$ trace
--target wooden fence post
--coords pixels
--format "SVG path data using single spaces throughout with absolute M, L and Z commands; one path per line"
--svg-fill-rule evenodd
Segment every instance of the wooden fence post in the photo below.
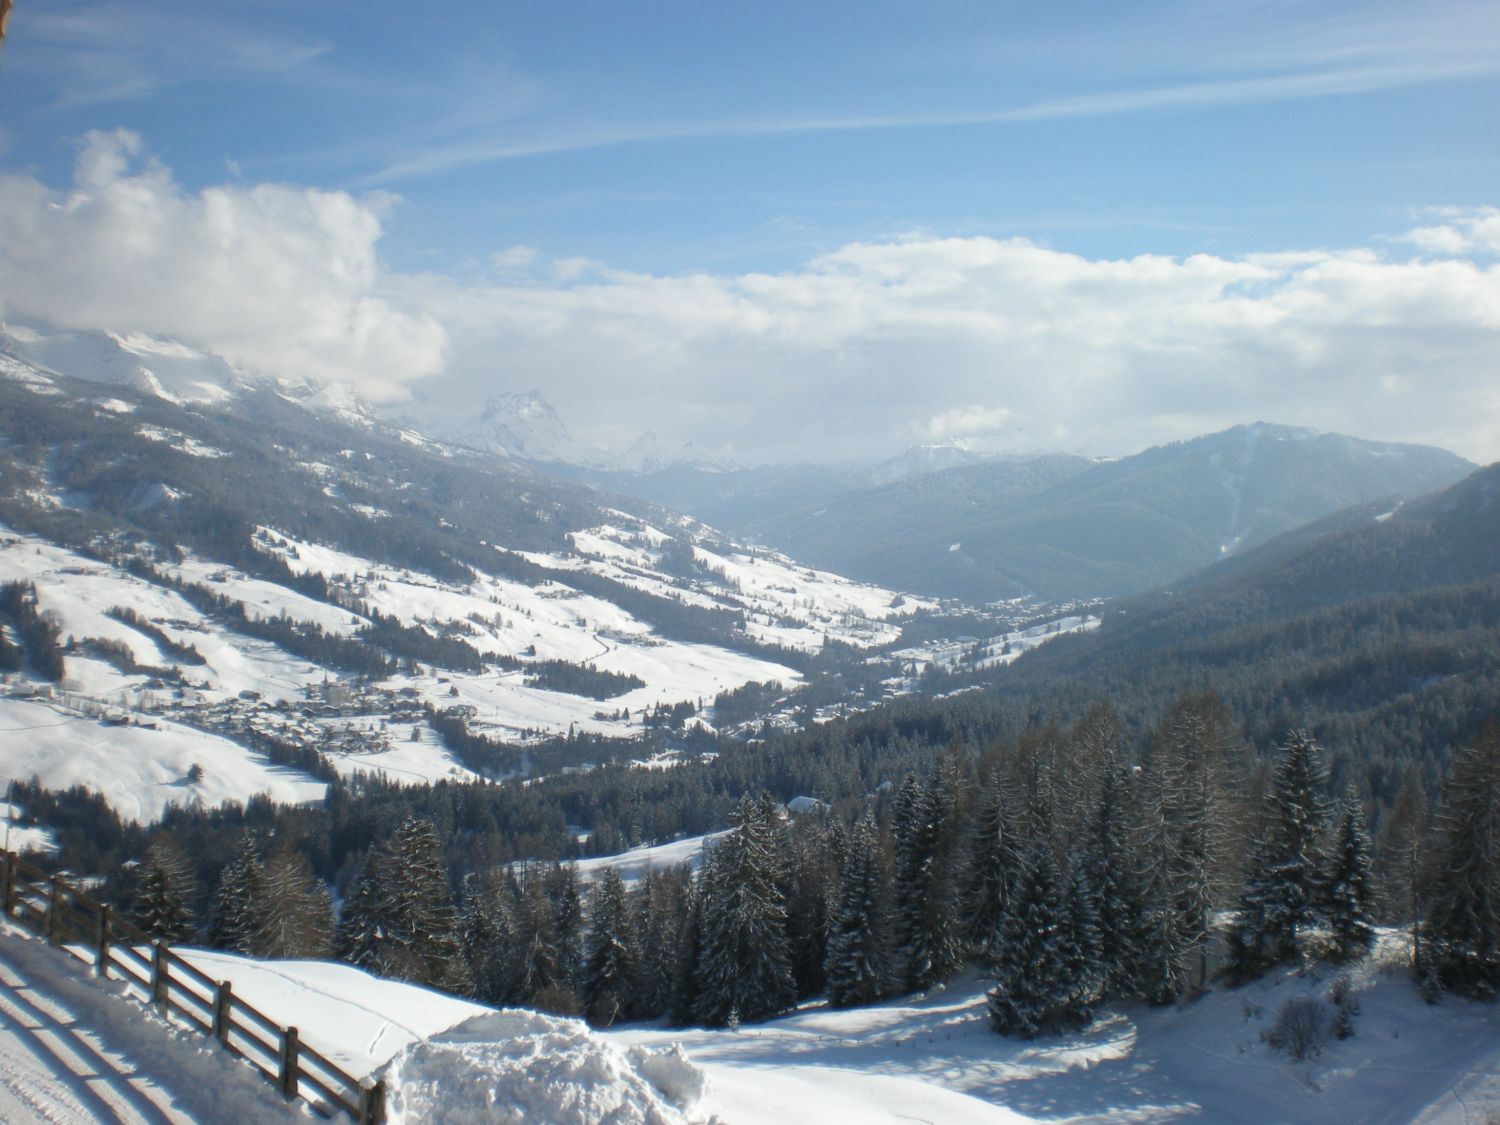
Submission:
M 6 852 L 4 856 L 3 899 L 3 915 L 8 918 L 13 913 L 15 872 L 13 854 Z
M 62 939 L 61 904 L 61 885 L 59 877 L 55 874 L 51 877 L 46 920 L 46 933 L 49 944 L 56 946 L 61 945 Z
M 220 1043 L 227 1045 L 232 1024 L 232 984 L 228 981 L 221 981 L 216 992 L 213 1022 L 213 1034 Z
M 108 979 L 111 935 L 111 908 L 107 905 L 101 905 L 98 917 L 96 939 L 96 955 L 95 972 L 102 979 Z
M 284 1097 L 290 1100 L 297 1096 L 299 1072 L 299 1051 L 298 1028 L 289 1026 L 283 1033 L 279 1080 Z
M 166 957 L 167 943 L 160 939 L 154 944 L 152 968 L 152 992 L 153 1002 L 165 1012 L 169 1012 L 169 972 Z
M 385 1087 L 383 1081 L 377 1081 L 372 1085 L 363 1087 L 360 1100 L 359 1125 L 383 1125 L 385 1118 Z

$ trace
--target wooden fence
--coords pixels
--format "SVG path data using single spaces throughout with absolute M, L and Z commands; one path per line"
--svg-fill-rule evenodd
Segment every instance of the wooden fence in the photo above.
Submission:
M 385 1092 L 382 1083 L 365 1084 L 299 1040 L 298 1028 L 281 1026 L 234 994 L 230 982 L 213 980 L 170 948 L 75 887 L 10 852 L 0 850 L 0 886 L 4 914 L 67 950 L 101 978 L 121 978 L 162 1012 L 210 1036 L 277 1086 L 288 1100 L 301 1097 L 326 1117 L 348 1112 L 361 1125 L 379 1125 L 385 1118 Z

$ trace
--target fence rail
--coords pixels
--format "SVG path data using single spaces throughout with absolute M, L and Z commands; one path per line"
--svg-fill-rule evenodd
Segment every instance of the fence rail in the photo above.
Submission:
M 346 1112 L 360 1125 L 381 1125 L 385 1118 L 384 1084 L 362 1082 L 301 1041 L 297 1027 L 284 1027 L 235 995 L 229 981 L 215 981 L 163 942 L 155 939 L 59 876 L 51 874 L 8 851 L 0 850 L 0 903 L 4 917 L 18 921 L 68 952 L 102 979 L 122 979 L 147 1002 L 215 1040 L 278 1087 L 288 1100 L 300 1097 L 326 1117 Z

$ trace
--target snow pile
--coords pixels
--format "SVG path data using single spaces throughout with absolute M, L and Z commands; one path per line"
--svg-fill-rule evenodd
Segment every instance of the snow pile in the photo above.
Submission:
M 623 1048 L 594 1035 L 582 1021 L 552 1017 L 517 1008 L 477 1016 L 430 1040 L 415 1043 L 393 1059 L 383 1073 L 389 1092 L 390 1125 L 424 1122 L 464 1123 L 533 1122 L 626 1125 L 682 1125 L 700 1119 L 691 1113 L 706 1091 L 706 1078 L 676 1045 L 663 1049 Z

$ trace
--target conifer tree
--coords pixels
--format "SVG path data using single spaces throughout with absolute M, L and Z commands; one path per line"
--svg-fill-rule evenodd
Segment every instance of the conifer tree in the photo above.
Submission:
M 706 866 L 699 878 L 686 881 L 683 888 L 682 909 L 677 940 L 677 957 L 668 1012 L 672 1023 L 678 1026 L 689 1026 L 696 1018 L 699 997 L 698 980 L 698 966 L 702 952 L 701 936 L 703 881 L 706 876 Z
M 922 990 L 951 976 L 962 964 L 963 943 L 959 912 L 958 778 L 956 768 L 945 761 L 926 785 L 910 773 L 904 780 L 896 801 L 893 829 L 895 852 L 894 894 L 896 901 L 897 939 L 905 989 Z
M 1064 991 L 1063 1008 L 1059 1018 L 1067 1026 L 1081 1026 L 1090 1020 L 1095 1005 L 1101 999 L 1106 978 L 1102 933 L 1099 925 L 1100 895 L 1093 881 L 1088 863 L 1079 862 L 1068 873 L 1063 940 L 1060 950 L 1061 978 Z
M 1332 940 L 1331 958 L 1339 962 L 1353 961 L 1368 953 L 1375 939 L 1372 911 L 1373 894 L 1369 840 L 1359 803 L 1351 797 L 1343 802 L 1331 852 L 1331 865 L 1325 890 L 1324 912 Z
M 457 919 L 445 873 L 441 849 L 431 822 L 409 817 L 396 832 L 389 849 L 380 912 L 387 938 L 381 971 L 388 975 L 457 992 L 465 991 L 463 958 L 457 941 Z
M 521 878 L 517 922 L 517 941 L 514 949 L 512 974 L 516 982 L 516 999 L 524 1003 L 532 1003 L 539 997 L 566 990 L 556 930 L 556 912 L 554 903 L 546 891 L 547 874 L 540 865 L 528 865 Z
M 1002 917 L 1007 906 L 1011 886 L 1017 877 L 1020 860 L 1015 829 L 1007 810 L 1013 796 L 1007 792 L 1002 763 L 993 759 L 985 767 L 975 802 L 974 813 L 970 822 L 968 875 L 965 896 L 965 932 L 970 949 L 983 965 L 992 966 Z
M 352 965 L 377 973 L 382 973 L 387 940 L 385 920 L 382 915 L 382 906 L 386 896 L 385 883 L 386 852 L 377 844 L 373 843 L 367 848 L 364 858 L 349 887 L 336 928 L 334 946 L 336 956 Z
M 1251 868 L 1230 933 L 1230 970 L 1239 977 L 1252 975 L 1269 965 L 1307 954 L 1308 931 L 1322 920 L 1322 908 L 1327 899 L 1325 836 L 1330 812 L 1323 791 L 1327 779 L 1320 748 L 1304 733 L 1296 730 L 1289 737 L 1276 768 L 1262 838 L 1252 858 Z
M 848 848 L 847 834 L 841 823 L 828 815 L 798 817 L 788 838 L 790 857 L 786 894 L 788 913 L 787 924 L 789 949 L 798 999 L 820 995 L 826 988 L 825 968 L 828 945 L 837 912 L 840 874 Z
M 247 831 L 242 835 L 237 852 L 221 872 L 210 907 L 208 942 L 215 947 L 246 953 L 252 950 L 253 917 L 255 902 L 259 894 L 261 874 L 258 841 L 254 832 Z
M 786 909 L 781 890 L 782 857 L 778 854 L 774 810 L 767 796 L 756 802 L 746 796 L 736 809 L 732 829 L 713 846 L 704 868 L 697 977 L 696 1015 L 703 1023 L 714 1026 L 762 1020 L 786 1010 L 795 1001 L 795 984 L 791 971 L 786 930 Z
M 284 840 L 273 847 L 265 862 L 252 918 L 251 951 L 258 957 L 275 959 L 324 958 L 330 953 L 333 936 L 332 909 L 326 887 L 314 877 L 306 857 Z
M 576 989 L 581 973 L 584 954 L 584 933 L 582 900 L 579 890 L 576 865 L 570 863 L 552 865 L 548 870 L 545 884 L 547 895 L 552 904 L 554 917 L 553 926 L 557 949 L 559 984 L 570 989 Z
M 519 1001 L 512 970 L 514 964 L 512 953 L 517 941 L 516 907 L 514 886 L 509 877 L 496 872 L 472 875 L 467 879 L 460 917 L 460 939 L 466 963 L 471 995 L 482 1002 L 493 1004 L 505 1004 Z
M 1500 994 L 1500 724 L 1491 724 L 1454 757 L 1444 789 L 1431 891 L 1425 907 L 1419 973 L 1426 988 L 1451 990 L 1465 996 L 1490 1000 Z
M 1187 784 L 1184 764 L 1173 755 L 1154 755 L 1142 772 L 1130 852 L 1140 862 L 1133 878 L 1139 888 L 1139 942 L 1133 975 L 1137 989 L 1152 1004 L 1172 1003 L 1187 989 L 1192 978 L 1195 930 L 1185 905 L 1192 902 L 1188 867 L 1181 856 L 1177 798 Z
M 1059 874 L 1049 844 L 1038 841 L 1030 849 L 1011 907 L 1003 918 L 995 970 L 996 985 L 986 996 L 992 1027 L 1000 1033 L 1029 1039 L 1062 1026 L 1068 1016 L 1071 985 L 1064 977 L 1068 942 L 1066 913 L 1059 887 Z
M 594 882 L 591 894 L 589 925 L 581 987 L 581 995 L 585 1014 L 595 1026 L 607 1027 L 625 1017 L 634 1004 L 635 975 L 637 958 L 632 947 L 625 889 L 618 870 L 606 866 Z
M 181 942 L 192 936 L 195 928 L 193 906 L 198 890 L 191 864 L 170 836 L 160 832 L 152 841 L 136 873 L 137 885 L 134 910 L 137 923 L 149 936 L 172 942 Z
M 880 851 L 872 812 L 867 813 L 855 825 L 841 881 L 837 915 L 828 944 L 826 971 L 828 1000 L 834 1008 L 873 1003 L 889 993 L 892 971 L 886 914 L 887 907 Z
M 1126 996 L 1138 991 L 1141 969 L 1143 929 L 1143 896 L 1138 877 L 1139 863 L 1132 849 L 1130 766 L 1119 752 L 1111 752 L 1105 765 L 1092 822 L 1088 826 L 1081 863 L 1096 897 L 1099 956 L 1099 992 L 1101 996 Z
M 669 869 L 647 868 L 636 890 L 633 914 L 635 947 L 638 953 L 634 1010 L 635 1017 L 650 1019 L 668 1014 L 671 1009 L 679 960 L 682 956 L 680 942 L 691 897 L 691 873 L 685 865 Z
M 1406 768 L 1402 786 L 1393 804 L 1381 820 L 1374 868 L 1378 875 L 1377 903 L 1380 916 L 1387 923 L 1409 926 L 1412 936 L 1413 966 L 1420 960 L 1421 910 L 1421 873 L 1427 851 L 1428 805 L 1420 770 L 1414 762 Z

